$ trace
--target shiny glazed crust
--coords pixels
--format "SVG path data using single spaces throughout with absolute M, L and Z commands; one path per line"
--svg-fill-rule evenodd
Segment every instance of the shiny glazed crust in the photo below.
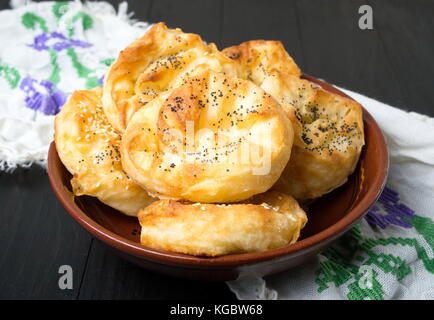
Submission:
M 252 81 L 257 85 L 261 85 L 262 81 L 270 74 L 275 71 L 283 72 L 297 76 L 301 76 L 301 71 L 294 61 L 289 55 L 280 41 L 256 40 L 248 41 L 236 46 L 228 47 L 221 52 L 232 59 L 236 64 L 237 73 L 238 77 Z
M 142 227 L 141 236 L 141 244 L 156 249 L 199 256 L 216 256 L 229 254 L 266 251 L 297 242 L 301 230 L 308 220 L 305 213 L 293 198 L 277 192 L 268 192 L 248 200 L 250 204 L 216 204 L 184 203 L 166 199 L 158 201 L 139 212 L 139 220 Z
M 265 79 L 262 84 L 262 88 L 276 99 L 287 113 L 294 127 L 294 143 L 291 158 L 282 175 L 273 189 L 288 193 L 298 199 L 309 199 L 318 197 L 333 190 L 347 181 L 347 177 L 353 172 L 358 161 L 364 142 L 362 107 L 356 102 L 329 92 L 307 81 L 294 76 L 276 72 Z
M 136 216 L 139 210 L 153 201 L 146 191 L 130 180 L 121 167 L 119 150 L 120 136 L 107 121 L 101 106 L 101 88 L 90 90 L 75 91 L 55 119 L 55 136 L 56 148 L 60 158 L 67 169 L 73 176 L 71 182 L 74 195 L 87 195 L 96 197 L 101 201 L 127 215 Z
M 235 75 L 234 63 L 228 58 L 216 49 L 214 44 L 206 45 L 198 35 L 194 34 L 184 33 L 179 29 L 168 29 L 164 23 L 158 23 L 149 29 L 143 36 L 121 51 L 118 57 L 109 69 L 105 78 L 103 97 L 104 110 L 110 122 L 118 132 L 123 132 L 129 120 L 137 110 L 164 91 L 177 87 L 185 76 L 199 65 L 205 65 L 210 69 Z
M 193 77 L 187 79 L 183 85 L 169 93 L 160 96 L 150 102 L 133 116 L 123 136 L 121 145 L 122 165 L 130 177 L 156 197 L 216 203 L 240 201 L 267 190 L 275 183 L 287 163 L 290 156 L 293 137 L 292 125 L 279 105 L 267 94 L 251 82 L 233 78 L 210 70 L 205 70 Z

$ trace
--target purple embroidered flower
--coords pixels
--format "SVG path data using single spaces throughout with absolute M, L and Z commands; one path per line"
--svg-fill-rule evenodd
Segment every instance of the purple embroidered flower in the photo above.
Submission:
M 395 191 L 387 187 L 385 187 L 376 204 L 370 208 L 365 218 L 370 224 L 375 225 L 383 229 L 392 224 L 398 226 L 405 228 L 411 228 L 412 226 L 409 220 L 415 216 L 415 212 L 410 208 L 400 202 L 399 194 Z
M 39 51 L 53 49 L 56 51 L 60 51 L 72 47 L 77 47 L 86 48 L 92 46 L 92 44 L 79 40 L 69 39 L 64 35 L 60 33 L 56 32 L 44 32 L 34 38 L 33 44 L 30 44 L 29 46 Z
M 104 82 L 104 80 L 105 76 L 103 74 L 98 80 L 98 84 L 101 86 L 103 86 Z
M 39 111 L 47 115 L 53 115 L 57 114 L 60 110 L 61 106 L 66 102 L 66 95 L 62 91 L 56 90 L 53 83 L 45 80 L 39 81 L 27 77 L 22 80 L 20 85 L 20 89 L 26 94 L 25 102 L 27 107 L 33 110 Z

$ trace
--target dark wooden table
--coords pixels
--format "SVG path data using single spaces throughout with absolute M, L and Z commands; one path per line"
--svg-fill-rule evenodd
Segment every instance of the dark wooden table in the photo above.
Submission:
M 252 39 L 274 39 L 283 41 L 287 49 L 305 73 L 325 79 L 330 82 L 365 94 L 400 108 L 434 116 L 434 18 L 434 2 L 427 0 L 394 0 L 384 1 L 362 0 L 269 0 L 265 1 L 243 0 L 182 0 L 178 1 L 160 0 L 130 0 L 130 10 L 134 11 L 136 19 L 154 22 L 165 21 L 170 27 L 181 27 L 184 31 L 199 33 L 207 42 L 214 42 L 221 48 Z M 143 270 L 119 258 L 104 245 L 91 237 L 71 219 L 55 198 L 50 188 L 45 170 L 37 167 L 19 169 L 12 174 L 0 173 L 0 298 L 55 299 L 235 299 L 225 283 L 207 283 L 176 279 Z M 58 270 L 60 265 L 71 265 L 74 272 L 74 290 L 60 290 L 58 286 Z M 360 30 L 358 26 L 359 17 L 358 8 L 365 3 L 373 7 L 374 25 L 373 30 Z M 8 1 L 0 0 L 1 9 L 8 8 Z

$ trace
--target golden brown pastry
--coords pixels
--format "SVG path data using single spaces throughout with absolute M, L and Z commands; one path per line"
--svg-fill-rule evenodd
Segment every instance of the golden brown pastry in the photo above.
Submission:
M 261 87 L 275 98 L 286 111 L 294 127 L 294 144 L 290 161 L 273 189 L 287 193 L 298 199 L 309 199 L 318 197 L 338 187 L 347 181 L 347 177 L 354 171 L 364 142 L 362 111 L 361 105 L 350 99 L 339 96 L 323 89 L 306 80 L 290 75 L 276 72 L 264 79 Z
M 235 75 L 234 62 L 217 50 L 214 44 L 206 45 L 198 35 L 194 34 L 184 33 L 179 29 L 168 29 L 164 23 L 158 23 L 120 53 L 117 59 L 110 68 L 105 79 L 103 98 L 104 110 L 109 120 L 116 130 L 123 133 L 130 118 L 138 109 L 163 92 L 179 86 L 183 78 L 187 76 L 200 64 L 218 72 L 226 72 Z
M 236 62 L 237 75 L 241 78 L 253 81 L 256 84 L 260 86 L 265 77 L 275 71 L 283 72 L 297 76 L 301 76 L 301 71 L 293 60 L 286 51 L 282 43 L 279 41 L 254 40 L 245 42 L 237 46 L 233 46 L 225 49 L 221 52 Z
M 266 251 L 288 245 L 296 242 L 307 220 L 306 214 L 293 198 L 277 192 L 267 192 L 250 200 L 255 204 L 218 204 L 184 203 L 166 199 L 158 201 L 139 212 L 139 221 L 142 227 L 141 236 L 141 244 L 156 249 L 199 256 L 214 256 L 230 254 Z
M 108 122 L 102 109 L 101 100 L 102 88 L 97 88 L 92 90 L 75 91 L 55 119 L 55 139 L 57 152 L 64 165 L 73 176 L 71 182 L 74 194 L 78 196 L 87 195 L 96 197 L 101 201 L 127 215 L 136 216 L 139 210 L 149 204 L 154 200 L 141 188 L 126 175 L 121 166 L 119 150 L 120 137 Z
M 293 137 L 293 132 L 291 124 L 284 112 L 271 96 L 249 81 L 229 77 L 224 74 L 205 69 L 194 77 L 186 79 L 183 85 L 169 93 L 160 95 L 134 114 L 123 136 L 121 146 L 122 164 L 124 169 L 131 178 L 147 190 L 151 195 L 165 198 L 189 200 L 195 202 L 203 202 L 218 203 L 240 201 L 267 190 L 275 183 L 287 163 L 290 156 Z

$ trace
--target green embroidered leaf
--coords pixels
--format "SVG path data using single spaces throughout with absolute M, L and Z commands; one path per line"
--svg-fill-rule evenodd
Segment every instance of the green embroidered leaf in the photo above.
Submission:
M 425 240 L 433 251 L 434 251 L 434 224 L 432 220 L 430 218 L 418 216 L 415 216 L 411 219 L 407 219 L 413 226 L 416 230 Z
M 412 247 L 415 249 L 419 259 L 423 262 L 426 270 L 431 273 L 434 273 L 434 259 L 430 259 L 424 247 L 420 245 L 417 239 L 412 238 L 390 237 L 391 238 L 377 239 L 371 239 L 365 242 L 364 248 L 368 250 L 378 245 L 399 245 Z
M 106 58 L 108 59 L 104 59 L 100 61 L 100 63 L 106 65 L 106 66 L 110 66 L 115 60 L 114 58 Z
M 7 66 L 8 65 L 0 65 L 0 76 L 3 76 L 8 83 L 11 88 L 11 89 L 15 89 L 18 85 L 21 78 L 20 74 L 19 73 L 15 68 Z
M 378 273 L 374 270 L 372 270 L 372 281 L 369 286 L 365 287 L 366 286 L 361 286 L 360 281 L 362 274 L 358 273 L 355 278 L 355 281 L 348 286 L 349 292 L 347 295 L 348 300 L 363 300 L 367 298 L 371 300 L 384 300 L 384 293 L 381 285 L 377 279 Z
M 342 285 L 352 278 L 352 273 L 338 263 L 331 260 L 328 260 L 320 263 L 320 269 L 316 273 L 316 279 L 315 281 L 319 286 L 317 290 L 319 293 L 329 288 L 328 283 L 334 283 L 338 287 Z
M 69 7 L 69 3 L 64 1 L 60 1 L 62 2 L 56 2 L 53 4 L 52 11 L 56 18 L 56 20 L 58 20 L 65 14 Z
M 71 18 L 71 23 L 75 23 L 77 21 L 81 20 L 83 29 L 86 30 L 90 29 L 93 25 L 93 21 L 92 17 L 87 14 L 83 12 L 79 12 Z M 74 28 L 70 28 L 69 31 L 69 36 L 72 37 L 75 31 Z
M 92 17 L 87 14 L 83 12 L 81 12 L 77 14 L 76 19 L 77 20 L 81 18 L 82 19 L 83 29 L 86 30 L 91 29 L 93 25 L 93 21 Z
M 368 265 L 375 265 L 380 268 L 383 272 L 392 274 L 399 280 L 401 280 L 411 273 L 411 269 L 408 267 L 407 262 L 399 257 L 394 256 L 390 254 L 379 253 L 378 254 L 370 250 L 366 252 L 370 258 L 363 264 Z
M 28 12 L 21 17 L 21 22 L 23 26 L 29 29 L 36 29 L 37 25 L 44 32 L 48 32 L 48 27 L 47 29 L 46 23 L 44 19 L 32 13 Z
M 57 59 L 57 53 L 55 50 L 51 49 L 49 49 L 50 61 L 51 64 L 53 69 L 48 79 L 50 81 L 54 83 L 54 84 L 58 84 L 60 81 L 60 74 L 59 76 L 60 71 L 59 64 L 58 66 Z
M 96 77 L 91 77 L 87 79 L 86 84 L 86 89 L 91 89 L 97 87 L 99 85 L 98 80 L 98 78 Z
M 72 64 L 78 75 L 82 78 L 86 78 L 89 74 L 95 72 L 82 64 L 81 64 L 74 49 L 72 48 L 68 48 L 67 51 L 67 55 L 71 58 Z
M 95 76 L 95 70 L 90 69 L 83 65 L 79 60 L 74 48 L 68 48 L 67 50 L 67 54 L 70 58 L 73 66 L 77 73 L 80 78 L 82 78 L 86 79 L 86 83 L 85 85 L 86 89 L 90 89 L 95 87 L 99 85 L 98 81 L 98 77 Z

